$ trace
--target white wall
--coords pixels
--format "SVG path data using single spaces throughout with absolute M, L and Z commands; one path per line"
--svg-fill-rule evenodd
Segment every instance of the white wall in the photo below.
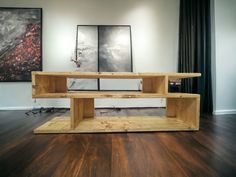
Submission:
M 215 61 L 213 61 L 213 65 L 215 63 L 216 68 L 215 70 L 216 78 L 213 87 L 215 86 L 215 96 L 216 96 L 214 114 L 231 113 L 236 113 L 236 0 L 215 0 L 214 4 L 215 8 L 215 20 L 213 24 L 215 28 Z
M 134 72 L 175 72 L 177 68 L 178 30 L 179 12 L 179 0 L 91 0 L 14 0 L 0 0 L 0 7 L 43 7 L 43 71 L 71 71 L 75 70 L 74 64 L 69 61 L 75 46 L 76 25 L 81 24 L 130 24 L 132 29 L 133 55 Z M 54 100 L 55 101 L 45 100 L 39 100 L 35 103 L 31 96 L 31 83 L 0 83 L 0 108 L 20 108 L 36 106 L 68 106 L 68 101 Z M 139 102 L 129 101 L 128 105 L 132 106 L 159 106 L 164 105 L 159 100 L 151 101 L 142 100 Z M 127 105 L 121 102 L 115 102 L 110 100 L 104 101 L 101 100 L 95 103 L 98 106 L 123 106 Z

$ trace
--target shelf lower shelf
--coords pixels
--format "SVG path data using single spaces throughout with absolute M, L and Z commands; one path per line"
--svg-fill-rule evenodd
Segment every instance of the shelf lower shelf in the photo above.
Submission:
M 160 131 L 193 131 L 198 129 L 194 127 L 191 127 L 187 124 L 180 120 L 175 118 L 171 118 L 154 116 L 142 116 L 137 117 L 130 116 L 128 117 L 99 117 L 93 118 L 83 119 L 75 129 L 70 128 L 70 117 L 56 117 L 42 125 L 34 130 L 34 133 L 95 133 L 116 132 L 137 132 Z

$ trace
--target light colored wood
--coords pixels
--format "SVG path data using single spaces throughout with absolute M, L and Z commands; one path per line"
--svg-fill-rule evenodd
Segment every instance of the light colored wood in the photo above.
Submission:
M 67 78 L 65 77 L 48 76 L 46 75 L 37 75 L 33 74 L 32 77 L 32 93 L 33 97 L 34 97 L 40 94 L 49 93 L 66 93 L 67 91 Z
M 71 109 L 70 107 L 71 113 L 71 127 L 72 129 L 76 127 L 83 119 L 89 118 L 93 118 L 95 114 L 94 101 L 94 99 L 92 98 L 71 98 Z
M 142 91 L 144 93 L 152 93 L 167 94 L 168 92 L 168 80 L 167 76 L 163 76 L 161 77 L 144 78 L 143 77 L 142 88 L 143 88 Z
M 75 98 L 71 98 L 71 109 L 70 107 L 71 111 L 71 128 L 73 129 L 78 126 L 79 122 L 81 122 L 83 119 L 83 109 L 84 111 L 83 99 Z
M 104 72 L 100 73 L 88 72 L 32 72 L 32 93 L 33 98 L 70 98 L 71 102 L 71 119 L 53 119 L 34 131 L 37 133 L 65 133 L 88 132 L 113 132 L 136 131 L 158 131 L 197 130 L 199 129 L 199 113 L 200 97 L 198 94 L 176 93 L 168 93 L 168 80 L 183 78 L 198 77 L 202 74 L 198 73 L 120 73 Z M 103 118 L 99 119 L 95 118 L 94 101 L 95 98 L 166 98 L 167 100 L 166 118 L 140 117 L 111 118 L 113 119 Z M 85 91 L 69 92 L 67 89 L 67 78 L 109 78 L 120 79 L 124 78 L 129 79 L 134 79 L 141 78 L 143 81 L 143 90 L 134 92 L 112 91 Z
M 124 72 L 41 72 L 35 71 L 37 72 L 32 72 L 32 74 L 37 75 L 54 76 L 72 78 L 116 78 L 121 79 L 125 78 L 129 79 L 146 78 L 155 77 L 159 77 L 168 76 L 169 79 L 184 78 L 199 77 L 202 75 L 199 73 L 156 73 L 148 72 L 142 73 Z
M 55 85 L 55 92 L 58 93 L 63 93 L 67 92 L 67 78 L 65 77 L 55 77 L 54 76 L 53 81 Z
M 43 76 L 45 75 L 35 76 L 35 75 L 31 78 L 33 78 L 32 87 L 33 92 L 32 90 L 33 97 L 39 94 L 50 93 L 54 93 L 55 89 L 55 86 L 51 76 Z
M 32 81 L 32 97 L 35 97 L 33 96 L 41 93 L 37 93 L 37 89 L 35 87 L 36 83 L 35 79 L 36 80 L 35 74 L 33 71 L 31 75 Z
M 178 93 L 170 93 L 166 94 L 154 93 L 144 93 L 137 91 L 120 91 L 122 92 L 114 91 L 75 91 L 77 92 L 58 93 L 45 93 L 41 94 L 33 95 L 34 98 L 72 98 L 70 97 L 79 98 L 184 98 L 195 97 L 199 97 L 199 95 L 198 94 Z
M 83 113 L 83 118 L 93 118 L 95 115 L 94 99 L 95 98 L 89 98 L 87 99 L 83 99 L 84 108 Z
M 101 117 L 86 119 L 80 122 L 78 126 L 74 129 L 70 129 L 70 121 L 69 117 L 57 117 L 46 123 L 34 130 L 34 133 L 93 133 L 114 132 L 134 132 L 157 131 L 180 131 L 178 130 L 185 131 L 192 131 L 197 130 L 182 121 L 182 120 L 170 118 L 163 117 L 149 116 L 144 116 L 142 117 Z
M 176 105 L 177 99 L 178 98 L 167 98 L 166 101 L 166 116 L 169 117 L 176 117 L 176 109 L 177 103 Z
M 180 115 L 177 115 L 177 118 L 183 121 L 188 124 L 188 125 L 197 129 L 198 130 L 199 130 L 199 126 L 200 108 L 200 98 L 193 98 L 189 99 L 180 99 L 182 100 L 182 104 L 180 109 L 181 111 Z
M 199 128 L 199 119 L 200 107 L 199 109 L 200 101 L 200 97 L 195 97 L 197 98 L 167 98 L 166 116 L 171 117 L 175 117 L 180 120 L 181 120 L 187 124 L 191 127 L 198 130 Z

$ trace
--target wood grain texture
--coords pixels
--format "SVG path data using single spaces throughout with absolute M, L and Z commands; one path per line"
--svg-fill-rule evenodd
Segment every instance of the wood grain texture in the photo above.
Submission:
M 84 106 L 83 109 L 83 118 L 93 118 L 95 115 L 95 108 L 94 103 L 95 105 L 94 100 L 94 98 L 85 98 L 87 99 L 83 99 Z
M 176 117 L 177 113 L 177 100 L 178 102 L 177 98 L 167 98 L 166 101 L 166 116 L 169 117 Z
M 36 75 L 32 75 L 32 80 L 33 78 L 32 85 L 32 91 L 33 89 L 32 94 L 34 98 L 34 95 L 42 94 L 47 93 L 54 93 L 55 91 L 55 84 L 52 79 L 54 77 L 50 76 L 46 76 L 42 75 L 36 77 Z
M 77 125 L 74 128 L 74 123 L 71 129 L 70 124 L 70 117 L 56 117 L 42 125 L 34 130 L 34 133 L 91 133 L 95 133 L 118 132 L 132 132 L 165 131 L 191 131 L 196 130 L 196 126 L 190 126 L 183 121 L 179 119 L 168 118 L 155 116 L 136 116 L 116 117 L 101 117 L 91 118 L 79 121 Z
M 236 115 L 204 116 L 201 119 L 200 131 L 194 132 L 182 132 L 130 133 L 94 134 L 86 134 L 34 135 L 32 132 L 34 128 L 56 116 L 67 116 L 69 113 L 44 113 L 32 116 L 26 116 L 23 111 L 0 111 L 0 176 L 5 177 L 62 177 L 147 177 L 236 177 L 236 143 L 235 139 Z M 136 110 L 126 109 L 122 111 L 122 115 L 141 114 L 145 115 L 149 114 L 158 113 L 158 109 L 152 109 Z M 109 111 L 109 114 L 119 115 L 120 111 Z M 105 114 L 103 110 L 97 110 L 96 114 Z
M 70 101 L 70 106 L 71 114 L 70 118 L 66 119 L 68 120 L 67 123 L 70 124 L 72 124 L 68 126 L 73 129 L 77 127 L 80 122 L 87 118 L 93 118 L 95 113 L 94 100 L 95 99 L 87 98 L 71 98 Z M 63 126 L 60 128 L 64 129 Z
M 195 97 L 197 98 L 190 98 L 186 99 L 180 98 L 179 99 L 175 98 L 167 98 L 166 107 L 166 116 L 176 118 L 181 120 L 187 124 L 191 127 L 197 130 L 198 128 L 199 130 L 199 118 L 200 106 L 199 108 L 200 102 L 200 97 Z
M 121 92 L 115 91 L 77 91 L 75 92 L 71 91 L 73 92 L 61 93 L 45 93 L 41 94 L 33 95 L 34 98 L 186 98 L 199 97 L 199 95 L 198 94 L 178 93 L 170 93 L 166 94 L 154 93 L 144 93 L 136 91 L 119 91 Z
M 55 92 L 58 93 L 63 93 L 67 92 L 67 78 L 65 77 L 53 77 L 53 81 L 51 82 L 54 82 L 55 86 Z
M 32 72 L 32 94 L 33 98 L 71 98 L 71 123 L 70 128 L 75 129 L 84 118 L 94 117 L 94 99 L 97 98 L 167 98 L 167 115 L 174 114 L 185 123 L 187 123 L 190 129 L 194 130 L 199 128 L 199 105 L 200 103 L 196 101 L 193 104 L 192 102 L 201 96 L 196 94 L 174 93 L 168 94 L 168 80 L 174 78 L 197 77 L 201 75 L 198 73 L 126 73 L 98 72 Z M 67 79 L 72 77 L 85 78 L 129 78 L 133 79 L 138 78 L 142 78 L 142 92 L 106 92 L 102 91 L 84 92 L 68 92 L 66 82 L 67 84 Z M 165 129 L 150 128 L 149 131 L 154 130 L 181 130 L 176 124 L 177 128 L 175 129 L 166 127 Z M 51 132 L 50 128 L 45 128 L 47 129 L 43 131 L 41 127 L 41 132 Z M 175 98 L 179 98 L 178 100 L 168 104 L 168 100 L 174 100 Z M 133 127 L 128 130 L 132 131 L 136 130 L 136 127 Z M 120 128 L 116 131 L 121 131 L 122 128 Z M 62 130 L 59 129 L 55 132 L 59 132 Z M 148 130 L 145 126 L 144 131 Z M 186 128 L 181 129 L 186 131 Z M 107 130 L 112 132 L 114 130 Z M 91 132 L 89 128 L 88 132 Z M 62 128 L 64 133 L 63 126 Z M 97 132 L 101 132 L 100 130 Z
M 202 74 L 198 73 L 143 73 L 115 72 L 117 73 L 109 72 L 32 72 L 32 93 L 33 98 L 67 98 L 84 96 L 88 94 L 90 98 L 105 97 L 131 98 L 142 97 L 165 97 L 166 94 L 168 94 L 168 80 L 172 80 L 178 78 L 183 78 L 198 77 Z M 79 92 L 68 92 L 67 86 L 66 84 L 67 78 L 109 78 L 120 79 L 124 78 L 129 79 L 135 79 L 139 78 L 143 79 L 142 84 L 143 89 L 142 92 L 114 92 L 107 93 L 103 92 L 83 92 L 85 93 Z M 152 93 L 157 95 L 152 95 Z M 148 94 L 141 94 L 144 93 Z
M 167 94 L 168 92 L 168 81 L 167 76 L 162 76 L 164 77 L 157 77 L 147 78 L 143 78 L 142 87 L 143 87 L 142 92 L 145 93 L 152 93 Z
M 159 77 L 168 76 L 169 79 L 186 78 L 196 77 L 200 77 L 202 75 L 199 73 L 156 73 L 148 72 L 142 73 L 124 72 L 41 72 L 35 71 L 37 72 L 32 72 L 33 75 L 56 76 L 66 77 L 71 78 L 122 78 L 133 79 L 142 78 Z
M 68 124 L 67 126 L 73 129 L 78 126 L 78 125 L 83 119 L 84 110 L 84 106 L 83 99 L 76 98 L 76 99 L 71 98 L 70 101 L 70 109 L 71 115 L 69 119 L 68 117 Z M 64 129 L 64 126 L 62 126 L 61 129 Z

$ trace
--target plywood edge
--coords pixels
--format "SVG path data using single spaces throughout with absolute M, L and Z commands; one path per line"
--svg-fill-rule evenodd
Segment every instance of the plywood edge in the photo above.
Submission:
M 57 93 L 51 93 L 35 94 L 34 93 L 33 98 L 198 98 L 201 96 L 198 94 L 178 93 L 159 94 L 153 93 L 131 92 L 125 92 L 97 91 L 79 91 L 77 92 Z
M 199 73 L 169 73 L 147 72 L 143 73 L 135 72 L 137 73 L 131 72 L 44 72 L 34 71 L 36 72 L 32 72 L 32 74 L 37 75 L 53 76 L 64 77 L 83 78 L 123 78 L 134 79 L 141 78 L 160 77 L 167 76 L 170 78 L 184 78 L 195 77 L 199 77 L 202 75 Z
M 169 80 L 174 79 L 180 79 L 189 78 L 200 77 L 201 75 L 201 73 L 170 73 L 169 72 L 168 77 Z

